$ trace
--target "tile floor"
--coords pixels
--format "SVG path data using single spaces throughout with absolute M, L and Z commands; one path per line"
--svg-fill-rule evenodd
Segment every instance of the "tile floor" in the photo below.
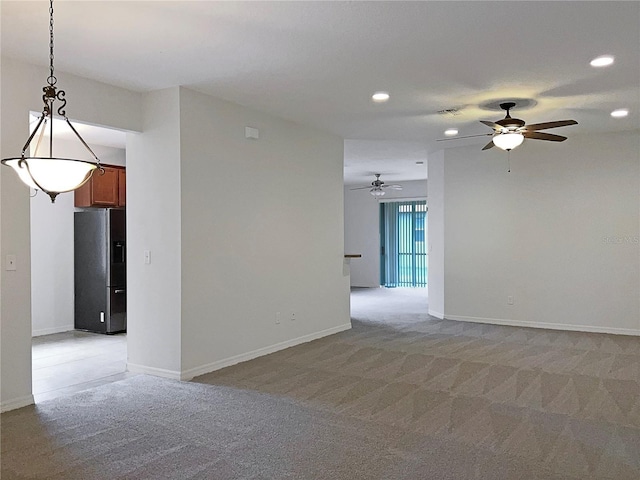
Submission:
M 126 371 L 127 349 L 126 334 L 104 335 L 78 331 L 60 333 L 32 338 L 33 395 L 36 403 L 133 376 Z

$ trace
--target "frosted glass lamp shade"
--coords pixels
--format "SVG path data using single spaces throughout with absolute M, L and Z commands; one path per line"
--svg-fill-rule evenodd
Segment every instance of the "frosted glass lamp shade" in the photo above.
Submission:
M 24 159 L 18 158 L 7 159 L 2 162 L 13 168 L 24 183 L 31 188 L 40 189 L 47 193 L 60 193 L 75 190 L 86 182 L 97 167 L 95 163 L 86 161 L 56 158 L 30 157 Z
M 497 147 L 507 151 L 511 150 L 522 144 L 524 137 L 521 133 L 502 133 L 494 136 L 492 140 Z
M 370 190 L 370 194 L 376 197 L 382 196 L 385 195 L 385 191 L 383 190 L 379 187 L 375 187 Z
M 9 166 L 16 172 L 23 183 L 32 188 L 40 190 L 49 195 L 53 204 L 57 195 L 61 193 L 75 190 L 89 180 L 94 170 L 98 168 L 103 171 L 98 158 L 71 123 L 65 112 L 67 101 L 65 91 L 56 87 L 57 79 L 54 74 L 54 15 L 53 0 L 49 0 L 49 74 L 46 85 L 42 88 L 42 98 L 44 105 L 42 113 L 22 149 L 20 156 L 5 158 L 0 160 L 0 164 Z M 63 121 L 91 155 L 95 162 L 77 159 L 61 158 L 55 157 L 53 151 L 54 139 L 54 112 L 61 116 Z M 38 156 L 38 148 L 47 131 L 49 138 L 48 157 Z M 61 101 L 61 106 L 56 109 L 54 104 Z M 36 145 L 31 145 L 34 139 L 38 134 Z M 35 156 L 26 157 L 27 152 L 31 153 Z

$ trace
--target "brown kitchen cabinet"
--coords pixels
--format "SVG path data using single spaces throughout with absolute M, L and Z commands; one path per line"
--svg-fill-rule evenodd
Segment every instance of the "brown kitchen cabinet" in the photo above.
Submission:
M 118 205 L 123 207 L 126 206 L 126 169 L 118 169 Z
M 126 171 L 125 167 L 109 166 L 103 166 L 105 172 L 95 171 L 89 181 L 81 187 L 75 191 L 75 196 L 74 205 L 77 207 L 124 207 L 126 204 Z

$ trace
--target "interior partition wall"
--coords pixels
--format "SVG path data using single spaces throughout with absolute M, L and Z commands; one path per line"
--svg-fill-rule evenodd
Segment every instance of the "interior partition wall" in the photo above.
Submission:
M 386 202 L 380 204 L 380 225 L 381 285 L 387 287 L 426 287 L 428 274 L 427 263 L 427 214 L 428 210 L 426 200 Z

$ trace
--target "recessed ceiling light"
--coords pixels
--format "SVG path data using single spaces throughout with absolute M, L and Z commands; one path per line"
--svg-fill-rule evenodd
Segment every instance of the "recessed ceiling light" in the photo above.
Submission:
M 611 112 L 611 116 L 615 118 L 620 118 L 625 117 L 628 115 L 629 111 L 626 109 L 618 109 Z
M 598 57 L 591 60 L 590 65 L 594 67 L 603 67 L 608 66 L 614 63 L 614 57 L 610 55 L 604 55 Z
M 447 136 L 454 136 L 458 134 L 459 133 L 457 129 L 451 128 L 452 129 L 448 129 L 443 133 Z
M 388 92 L 378 91 L 380 92 L 375 92 L 372 96 L 372 100 L 377 103 L 380 103 L 388 101 L 390 97 Z

